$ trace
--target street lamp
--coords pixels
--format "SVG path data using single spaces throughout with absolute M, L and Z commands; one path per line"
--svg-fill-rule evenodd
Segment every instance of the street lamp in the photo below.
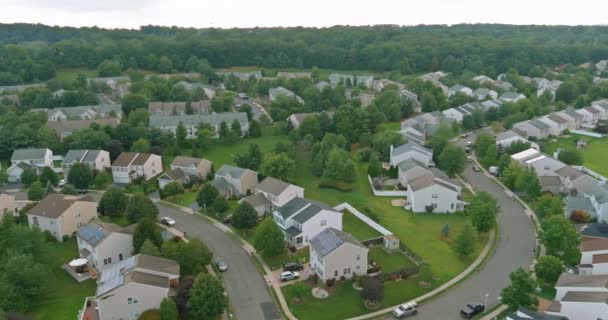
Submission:
M 487 306 L 488 298 L 489 294 L 487 292 L 485 295 L 484 311 L 485 312 L 487 312 Z

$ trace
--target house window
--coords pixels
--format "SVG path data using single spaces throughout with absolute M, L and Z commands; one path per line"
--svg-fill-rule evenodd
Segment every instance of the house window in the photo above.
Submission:
M 544 168 L 544 170 L 550 170 L 550 166 L 549 165 L 545 165 Z
M 112 259 L 111 258 L 107 258 L 103 260 L 104 264 L 105 265 L 110 264 L 112 263 Z
M 438 203 L 432 203 L 432 207 L 435 209 L 436 209 L 438 205 L 436 204 Z
M 33 217 L 33 222 L 34 226 L 39 226 L 39 222 L 37 217 Z
M 338 270 L 335 270 L 334 273 L 334 277 L 337 277 L 338 275 Z
M 129 305 L 130 304 L 137 304 L 138 302 L 138 300 L 134 297 L 128 297 L 127 301 Z
M 432 194 L 432 198 L 435 199 L 439 198 L 438 197 L 438 194 Z
M 325 220 L 321 220 L 320 222 L 320 226 L 326 226 L 327 225 L 327 221 Z
M 123 259 L 123 255 L 121 252 L 119 255 L 119 261 L 122 261 Z
M 453 203 L 450 205 L 451 209 L 454 209 L 454 204 Z
M 360 260 L 360 256 L 358 253 L 356 256 L 356 260 Z
M 356 266 L 356 269 L 359 270 L 360 268 L 360 266 Z

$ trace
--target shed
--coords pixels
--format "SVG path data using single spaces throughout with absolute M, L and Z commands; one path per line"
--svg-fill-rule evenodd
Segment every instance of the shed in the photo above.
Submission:
M 391 250 L 398 249 L 399 247 L 400 242 L 398 238 L 393 234 L 388 234 L 384 236 L 384 245 L 386 248 Z

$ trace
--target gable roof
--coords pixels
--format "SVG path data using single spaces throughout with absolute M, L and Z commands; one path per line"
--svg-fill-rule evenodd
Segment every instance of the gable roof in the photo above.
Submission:
M 103 126 L 108 126 L 114 128 L 118 126 L 119 122 L 118 118 L 99 118 L 97 119 L 79 120 L 81 119 L 73 120 L 51 121 L 47 121 L 47 126 L 55 131 L 59 135 L 60 135 L 91 127 L 89 126 L 94 123 Z
M 77 201 L 90 202 L 96 202 L 92 197 L 88 195 L 82 196 L 78 196 L 58 194 L 49 194 L 28 211 L 27 214 L 38 216 L 45 217 L 52 219 L 57 219 Z
M 510 92 L 505 92 L 499 97 L 502 99 L 516 99 L 521 97 L 522 95 L 522 94 L 514 92 L 508 91 Z
M 537 119 L 528 120 L 530 121 L 528 122 L 533 126 L 541 130 L 547 129 L 551 128 L 547 124 Z
M 281 215 L 283 219 L 287 219 L 291 217 L 296 221 L 301 223 L 305 222 L 314 216 L 318 213 L 323 210 L 328 210 L 335 211 L 334 209 L 327 205 L 319 202 L 306 199 L 299 197 L 295 197 L 286 203 L 281 207 L 275 210 Z
M 242 198 L 242 201 L 249 203 L 252 207 L 266 206 L 270 205 L 271 202 L 261 193 L 256 193 Z
M 152 156 L 152 154 L 146 153 L 123 152 L 116 158 L 112 164 L 112 166 L 124 167 L 130 165 L 144 165 L 148 159 Z
M 150 115 L 149 120 L 149 127 L 156 128 L 178 126 L 180 122 L 185 126 L 197 126 L 202 123 L 211 125 L 212 126 L 219 126 L 222 122 L 226 122 L 229 126 L 235 119 L 242 125 L 248 124 L 247 114 L 244 112 L 226 112 L 224 113 L 198 114 L 192 115 Z
M 568 165 L 565 166 L 555 171 L 556 174 L 563 178 L 569 177 L 571 181 L 581 177 L 585 175 L 584 173 Z
M 404 161 L 400 163 L 399 163 L 398 167 L 404 172 L 408 171 L 417 167 L 427 168 L 426 167 L 424 164 L 417 160 L 413 158 L 409 158 Z
M 421 146 L 418 144 L 414 142 L 408 142 L 408 143 L 400 145 L 400 146 L 393 148 L 392 153 L 393 156 L 395 156 L 406 153 L 413 150 L 419 152 L 428 156 L 432 157 L 432 150 Z
M 257 189 L 265 193 L 272 194 L 270 195 L 278 196 L 290 186 L 291 184 L 272 177 L 266 177 L 261 183 L 256 186 L 256 190 Z
M 576 119 L 580 119 L 584 117 L 579 113 L 574 110 L 570 109 L 565 109 L 567 110 L 562 111 L 566 114 Z
M 561 301 L 575 302 L 596 303 L 603 303 L 608 304 L 608 292 L 586 291 L 569 291 L 562 297 Z
M 582 237 L 581 246 L 581 252 L 585 252 L 603 250 L 608 250 L 608 239 L 604 238 L 590 237 Z
M 508 130 L 497 135 L 496 137 L 496 141 L 499 141 L 514 137 L 521 137 L 520 135 L 515 132 L 511 130 Z
M 531 311 L 523 307 L 519 307 L 516 312 L 510 313 L 507 318 L 511 320 L 568 320 L 568 318 L 563 316 L 549 315 L 550 314 L 540 313 L 535 311 Z
M 559 278 L 555 286 L 556 287 L 589 287 L 604 288 L 608 288 L 608 275 L 584 275 L 578 274 L 562 273 Z
M 205 163 L 206 164 L 211 165 L 211 161 L 204 159 L 191 157 L 181 156 L 180 156 L 175 157 L 175 158 L 171 164 L 171 166 L 182 167 L 186 167 L 193 166 L 198 167 L 201 163 Z
M 40 159 L 44 159 L 46 152 L 50 150 L 49 149 L 43 148 L 40 148 L 36 149 L 20 149 L 14 150 L 13 155 L 12 153 L 11 161 L 20 161 L 25 160 Z
M 326 228 L 310 240 L 310 245 L 313 249 L 324 257 L 326 256 L 345 243 L 349 243 L 353 245 L 367 250 L 367 248 L 350 234 L 333 228 Z
M 585 226 L 581 229 L 581 235 L 588 237 L 607 238 L 608 238 L 608 223 L 592 223 Z
M 65 156 L 63 162 L 65 164 L 70 164 L 76 162 L 76 163 L 85 162 L 92 162 L 96 160 L 102 150 L 69 150 Z
M 133 234 L 133 228 L 124 228 L 114 224 L 96 221 L 88 224 L 79 228 L 76 235 L 89 244 L 93 246 L 97 246 L 99 244 L 111 234 L 115 232 L 116 233 Z
M 550 114 L 546 117 L 549 119 L 554 122 L 558 123 L 559 124 L 563 124 L 568 122 L 568 121 L 556 114 Z
M 229 176 L 234 179 L 240 179 L 246 172 L 251 171 L 251 170 L 229 165 L 224 165 L 215 173 L 217 177 L 218 176 Z

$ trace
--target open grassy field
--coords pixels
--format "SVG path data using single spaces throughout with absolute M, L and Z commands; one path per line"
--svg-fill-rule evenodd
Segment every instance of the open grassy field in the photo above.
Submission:
M 51 272 L 49 278 L 48 291 L 33 309 L 31 313 L 34 319 L 47 320 L 45 319 L 64 320 L 72 320 L 76 318 L 78 310 L 83 307 L 85 297 L 95 295 L 96 285 L 94 280 L 89 280 L 79 283 L 68 275 L 60 266 L 65 262 L 78 257 L 76 240 L 73 238 L 66 242 L 53 244 L 52 249 L 48 251 L 52 258 L 52 265 L 48 266 Z
M 608 156 L 608 137 L 600 138 L 594 138 L 581 135 L 572 134 L 555 139 L 558 141 L 543 144 L 543 151 L 551 156 L 557 148 L 570 148 L 575 149 L 577 140 L 587 141 L 587 146 L 582 149 L 581 152 L 583 156 L 583 165 L 594 171 L 607 177 L 608 177 L 608 167 L 606 164 L 606 159 Z
M 393 272 L 398 271 L 403 268 L 408 268 L 416 266 L 414 262 L 408 257 L 400 251 L 389 252 L 383 247 L 378 246 L 370 249 L 368 253 L 368 259 L 377 263 L 381 268 L 382 272 Z
M 343 211 L 343 231 L 347 232 L 351 234 L 356 238 L 361 241 L 382 236 L 381 234 L 366 224 L 351 213 L 347 211 Z
M 79 74 L 83 74 L 87 77 L 96 77 L 98 74 L 97 70 L 91 69 L 76 68 L 74 69 L 65 69 L 57 71 L 56 78 L 57 79 L 61 81 L 72 81 L 76 79 Z

